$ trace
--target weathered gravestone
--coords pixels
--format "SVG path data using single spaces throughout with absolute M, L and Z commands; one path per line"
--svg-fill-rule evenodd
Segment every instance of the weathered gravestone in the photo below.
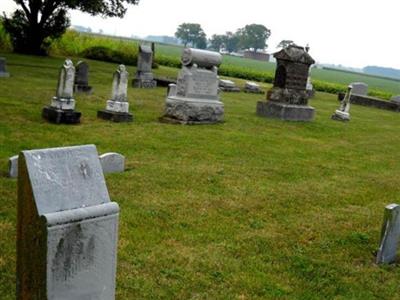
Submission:
M 115 173 L 121 173 L 125 171 L 125 157 L 122 155 L 118 153 L 105 153 L 105 154 L 99 156 L 100 161 L 103 171 L 104 174 Z
M 89 85 L 88 79 L 89 75 L 89 66 L 86 62 L 82 61 L 79 61 L 76 66 L 75 78 L 74 87 L 74 92 L 79 93 L 83 93 L 90 94 L 93 92 L 93 88 Z
M 273 88 L 267 94 L 267 101 L 260 101 L 257 105 L 257 114 L 264 117 L 277 118 L 289 121 L 309 121 L 313 120 L 315 112 L 314 108 L 308 105 L 309 96 L 306 89 L 310 66 L 316 62 L 313 59 L 304 48 L 295 45 L 291 45 L 274 54 L 277 61 L 277 66 Z
M 133 86 L 140 88 L 155 88 L 157 85 L 157 81 L 155 81 L 152 71 L 153 59 L 153 51 L 151 47 L 146 45 L 139 45 L 138 57 L 136 77 L 133 81 Z
M 355 82 L 350 84 L 353 87 L 352 94 L 357 95 L 366 96 L 368 93 L 368 85 L 366 83 L 360 82 Z
M 337 110 L 335 112 L 332 116 L 331 118 L 334 120 L 338 121 L 342 121 L 347 122 L 345 121 L 350 121 L 350 108 L 351 104 L 350 103 L 352 91 L 352 85 L 348 86 L 348 90 L 344 98 L 341 102 L 340 108 Z
M 115 122 L 133 122 L 133 115 L 129 113 L 129 104 L 127 96 L 128 80 L 129 74 L 126 70 L 126 68 L 124 65 L 120 65 L 117 70 L 114 74 L 113 78 L 112 93 L 111 100 L 107 101 L 106 109 L 98 112 L 97 116 L 105 120 L 109 120 Z
M 226 80 L 220 79 L 219 82 L 219 87 L 222 91 L 227 92 L 239 92 L 241 91 L 239 87 L 238 88 L 234 82 L 230 80 Z
M 381 232 L 381 237 L 380 246 L 378 251 L 376 260 L 377 264 L 387 264 L 394 263 L 396 259 L 397 251 L 400 238 L 400 206 L 396 204 L 390 204 L 385 209 L 384 220 Z
M 58 124 L 64 123 L 67 124 L 75 124 L 80 122 L 81 113 L 76 111 L 75 110 L 75 101 L 73 97 L 73 90 L 75 73 L 75 69 L 71 60 L 67 59 L 61 69 L 58 82 L 56 96 L 52 100 L 50 106 L 46 106 L 42 111 L 42 116 L 50 122 Z
M 10 178 L 16 178 L 18 175 L 18 155 L 16 155 L 9 158 L 9 170 L 8 174 Z
M 264 93 L 259 84 L 258 84 L 254 82 L 247 82 L 245 83 L 244 92 L 248 93 L 261 94 L 263 94 Z
M 0 57 L 0 77 L 10 77 L 10 75 L 6 70 L 6 59 L 4 57 Z
M 178 76 L 177 84 L 170 84 L 168 95 L 166 102 L 164 117 L 161 118 L 161 121 L 184 124 L 210 124 L 222 122 L 224 117 L 224 106 L 219 97 L 219 90 L 218 86 L 219 82 L 218 71 L 218 67 L 222 61 L 222 57 L 219 53 L 210 51 L 186 48 L 183 52 L 181 60 L 183 66 Z
M 111 300 L 115 298 L 116 259 L 119 207 L 117 203 L 111 203 L 95 145 L 27 151 L 21 153 L 19 159 L 17 239 L 17 299 L 62 299 L 66 300 L 87 299 Z

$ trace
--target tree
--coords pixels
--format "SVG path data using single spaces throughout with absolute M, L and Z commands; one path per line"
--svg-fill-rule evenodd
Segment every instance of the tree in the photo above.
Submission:
M 66 30 L 69 26 L 70 22 L 67 14 L 68 10 L 77 10 L 94 15 L 101 15 L 105 17 L 123 17 L 127 9 L 124 4 L 132 4 L 137 5 L 140 0 L 14 0 L 21 8 L 16 10 L 9 18 L 4 14 L 4 27 L 11 37 L 15 51 L 24 53 L 40 55 L 46 54 L 48 49 L 49 44 L 48 40 L 60 37 Z
M 277 48 L 284 48 L 282 49 L 286 48 L 291 45 L 294 45 L 294 42 L 291 40 L 283 40 L 278 44 Z
M 234 52 L 239 50 L 240 38 L 238 34 L 230 32 L 227 32 L 226 35 L 225 47 L 228 52 Z
M 250 24 L 252 25 L 247 25 L 243 28 L 238 30 L 238 34 L 240 37 L 240 43 L 242 47 L 247 48 L 253 48 L 254 52 L 257 52 L 258 49 L 264 49 L 267 47 L 266 42 L 271 35 L 271 31 L 263 25 L 257 24 Z
M 226 40 L 226 36 L 224 35 L 218 35 L 214 34 L 211 38 L 210 40 L 211 48 L 216 51 L 221 51 L 219 50 L 223 47 L 225 47 Z
M 200 24 L 188 23 L 184 23 L 180 25 L 179 26 L 175 34 L 177 38 L 181 39 L 185 46 L 185 47 L 189 44 L 195 47 L 201 48 L 202 49 L 206 48 L 207 44 L 206 34 L 205 33 Z

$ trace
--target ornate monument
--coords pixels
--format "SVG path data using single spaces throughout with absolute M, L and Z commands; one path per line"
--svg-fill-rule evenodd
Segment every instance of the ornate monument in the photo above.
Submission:
M 211 124 L 223 121 L 224 113 L 224 106 L 219 97 L 219 86 L 218 67 L 222 61 L 222 57 L 219 53 L 210 51 L 187 48 L 183 52 L 181 60 L 183 66 L 178 76 L 177 84 L 170 84 L 166 101 L 165 113 L 161 120 L 167 122 L 185 124 Z
M 117 70 L 114 74 L 113 78 L 112 93 L 111 100 L 107 101 L 106 109 L 98 112 L 97 116 L 105 120 L 109 120 L 115 122 L 133 122 L 133 116 L 129 112 L 129 103 L 127 98 L 127 94 L 128 80 L 129 74 L 126 70 L 126 68 L 124 65 L 120 65 Z
M 153 56 L 153 51 L 151 47 L 146 45 L 140 45 L 139 48 L 137 67 L 136 77 L 133 81 L 133 86 L 140 88 L 154 88 L 157 86 L 157 82 L 155 80 L 152 72 Z
M 341 102 L 340 108 L 332 115 L 332 119 L 338 121 L 350 121 L 350 102 L 352 93 L 352 89 L 353 89 L 352 85 L 348 85 L 348 90 L 344 98 Z
M 52 100 L 50 106 L 46 106 L 42 112 L 42 116 L 50 122 L 58 124 L 64 123 L 67 124 L 75 124 L 80 122 L 81 113 L 76 111 L 75 110 L 75 101 L 73 98 L 73 93 L 75 73 L 75 69 L 71 60 L 67 59 L 61 69 L 58 82 L 56 96 Z
M 296 45 L 291 45 L 274 54 L 277 61 L 277 66 L 273 88 L 267 94 L 267 101 L 259 101 L 257 107 L 257 114 L 264 117 L 278 118 L 283 120 L 294 121 L 311 121 L 314 116 L 314 108 L 308 105 L 309 96 L 306 90 L 310 66 L 316 62 L 313 59 L 304 48 Z

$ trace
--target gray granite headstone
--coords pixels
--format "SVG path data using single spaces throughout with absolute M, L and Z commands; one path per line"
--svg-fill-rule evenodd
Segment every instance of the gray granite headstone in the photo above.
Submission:
M 386 264 L 395 263 L 397 251 L 400 238 L 400 206 L 396 204 L 390 204 L 385 209 L 384 220 L 381 232 L 381 237 L 380 246 L 378 251 L 376 260 L 377 264 Z
M 92 93 L 93 90 L 91 86 L 89 86 L 89 66 L 86 62 L 82 61 L 79 61 L 76 66 L 75 76 L 74 91 L 74 92 L 79 93 L 84 93 L 88 94 Z
M 227 92 L 240 92 L 240 88 L 238 88 L 234 82 L 230 80 L 219 79 L 219 87 L 222 91 Z
M 262 94 L 264 93 L 259 84 L 258 84 L 254 82 L 246 82 L 245 85 L 244 91 L 247 93 Z
M 155 88 L 157 85 L 157 81 L 155 81 L 152 71 L 153 59 L 153 50 L 151 46 L 145 45 L 144 44 L 139 46 L 138 57 L 136 77 L 133 81 L 133 86 L 141 88 Z
M 8 173 L 10 178 L 17 178 L 18 176 L 18 155 L 14 155 L 16 156 L 12 156 L 9 160 L 9 171 Z
M 105 154 L 104 154 L 99 157 L 101 165 L 102 165 L 103 172 L 104 174 L 115 173 L 121 173 L 125 171 L 125 157 L 122 155 L 118 153 L 107 153 Z
M 0 77 L 8 77 L 10 76 L 8 72 L 6 70 L 6 59 L 4 57 L 0 57 Z
M 353 82 L 355 83 L 351 83 L 352 87 L 353 87 L 352 94 L 366 96 L 368 93 L 368 85 L 366 83 L 360 82 Z
M 101 166 L 95 145 L 27 151 L 23 151 L 19 157 L 17 237 L 17 299 L 62 299 L 66 300 L 87 299 L 109 300 L 115 298 L 116 256 L 118 231 L 119 206 L 110 200 Z

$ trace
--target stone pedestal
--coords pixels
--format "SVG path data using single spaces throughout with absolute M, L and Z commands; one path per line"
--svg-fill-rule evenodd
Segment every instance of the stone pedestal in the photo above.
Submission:
M 157 86 L 157 82 L 158 81 L 154 80 L 152 72 L 148 74 L 137 74 L 137 76 L 132 82 L 133 86 L 137 88 L 156 88 Z
M 206 101 L 200 100 L 175 97 L 168 97 L 166 101 L 165 114 L 161 119 L 161 121 L 171 123 L 190 125 L 212 124 L 216 123 L 223 122 L 224 118 L 224 106 L 222 102 L 216 101 Z
M 98 111 L 97 116 L 102 119 L 111 121 L 119 123 L 122 122 L 132 122 L 133 120 L 133 115 L 129 113 L 129 103 L 127 102 L 122 102 L 110 100 L 109 101 L 108 99 L 106 108 L 107 109 Z
M 85 94 L 89 94 L 89 95 L 93 93 L 93 88 L 91 86 L 83 85 L 74 85 L 74 92 L 80 94 L 78 93 Z
M 350 115 L 349 113 L 338 110 L 336 110 L 336 112 L 331 116 L 332 120 L 347 122 L 350 121 Z
M 282 120 L 291 121 L 312 121 L 314 118 L 315 110 L 313 107 L 306 105 L 296 105 L 277 102 L 272 101 L 264 102 L 266 101 L 261 101 L 257 103 L 257 115 L 264 117 L 277 118 Z
M 96 149 L 94 145 L 86 146 L 26 151 L 19 155 L 17 243 L 17 299 L 63 299 L 67 300 L 86 299 L 108 300 L 115 299 L 116 255 L 117 250 L 119 205 L 110 200 Z
M 228 92 L 241 92 L 240 88 L 236 86 L 236 85 L 233 81 L 229 80 L 220 80 L 219 83 L 219 87 L 221 91 Z
M 50 106 L 44 107 L 42 111 L 42 117 L 52 123 L 59 124 L 76 124 L 80 123 L 81 113 L 76 111 L 75 110 L 75 99 L 65 99 L 54 97 L 53 98 Z

